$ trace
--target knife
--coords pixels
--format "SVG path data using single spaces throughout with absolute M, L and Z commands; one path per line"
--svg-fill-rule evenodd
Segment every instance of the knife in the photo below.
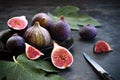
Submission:
M 99 74 L 104 80 L 116 80 L 105 70 L 97 63 L 84 52 L 83 51 L 83 55 L 86 60 L 93 66 L 93 69 L 94 67 Z

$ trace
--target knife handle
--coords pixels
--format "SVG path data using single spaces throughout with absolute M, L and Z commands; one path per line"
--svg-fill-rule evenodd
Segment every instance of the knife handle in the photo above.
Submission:
M 102 73 L 101 76 L 102 76 L 104 80 L 115 80 L 110 74 L 106 73 Z

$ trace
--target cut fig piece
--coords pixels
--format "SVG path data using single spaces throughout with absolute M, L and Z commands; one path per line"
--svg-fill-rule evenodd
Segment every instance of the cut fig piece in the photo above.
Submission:
M 112 51 L 112 49 L 109 44 L 105 41 L 104 40 L 100 40 L 96 42 L 94 46 L 94 53 L 104 53 Z
M 15 16 L 17 17 L 13 17 L 9 19 L 7 23 L 9 28 L 14 31 L 17 32 L 21 32 L 26 30 L 28 26 L 28 22 L 25 16 Z
M 54 47 L 51 54 L 51 59 L 54 66 L 59 69 L 66 69 L 66 68 L 71 66 L 73 62 L 73 57 L 69 50 L 59 45 L 55 42 L 53 42 L 54 46 Z
M 34 47 L 30 45 L 27 43 L 25 43 L 26 48 L 25 51 L 27 57 L 32 60 L 38 59 L 41 55 L 45 55 L 43 53 Z

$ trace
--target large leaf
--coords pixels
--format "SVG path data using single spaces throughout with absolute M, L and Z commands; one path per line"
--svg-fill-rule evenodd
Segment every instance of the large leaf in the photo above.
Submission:
M 74 6 L 65 6 L 61 8 L 59 5 L 58 7 L 56 7 L 54 11 L 54 15 L 59 16 L 64 15 L 65 16 L 69 16 L 67 15 L 72 16 L 77 16 L 78 13 L 77 13 L 79 10 L 79 8 Z
M 49 17 L 50 15 L 54 21 L 59 20 L 60 16 L 63 15 L 64 15 L 65 19 L 69 24 L 71 28 L 71 29 L 78 30 L 79 30 L 79 24 L 81 26 L 85 25 L 90 24 L 97 27 L 102 25 L 97 21 L 97 20 L 90 16 L 86 14 L 80 14 L 78 13 L 79 9 L 78 7 L 72 6 L 65 6 L 63 7 L 58 7 L 55 9 L 53 14 L 49 13 L 48 12 Z
M 45 60 L 41 59 L 34 61 L 28 60 L 25 55 L 20 55 L 17 59 L 22 62 L 26 62 L 26 60 L 28 64 L 34 65 L 35 68 L 43 70 L 47 72 L 59 72 L 59 70 L 54 67 L 53 66 L 50 62 Z
M 20 55 L 17 59 L 16 61 L 14 58 L 14 62 L 6 61 L 0 61 L 0 80 L 3 80 L 1 79 L 6 80 L 64 80 L 63 78 L 58 75 L 49 73 L 49 74 L 45 71 L 51 72 L 55 72 L 55 69 L 52 67 L 46 68 L 48 67 L 42 68 L 41 67 L 41 66 L 45 66 L 43 64 L 45 64 L 46 67 L 47 65 L 50 66 L 50 65 L 45 62 L 44 61 L 41 65 L 41 63 L 38 63 L 38 61 L 33 61 L 29 60 L 24 56 L 26 55 Z

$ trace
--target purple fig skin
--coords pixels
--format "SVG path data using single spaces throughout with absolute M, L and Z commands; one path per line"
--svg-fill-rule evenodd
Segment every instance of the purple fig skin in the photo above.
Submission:
M 58 41 L 62 41 L 66 40 L 70 37 L 71 31 L 69 24 L 64 20 L 64 16 L 62 16 L 59 18 L 61 19 L 55 22 L 54 27 L 53 25 L 50 29 L 50 33 L 53 39 Z
M 19 53 L 24 51 L 25 47 L 25 42 L 24 38 L 23 38 L 17 34 L 13 34 L 7 41 L 6 46 L 7 50 L 8 50 L 12 52 Z
M 86 40 L 90 40 L 94 38 L 95 38 L 95 37 L 97 34 L 97 30 L 93 25 L 92 27 L 89 23 L 88 25 L 84 26 L 79 30 L 79 34 L 81 38 Z
M 45 13 L 38 13 L 34 15 L 32 19 L 31 24 L 33 26 L 37 20 L 39 22 L 41 26 L 47 29 L 51 26 L 53 25 L 53 23 L 51 17 L 50 17 Z

